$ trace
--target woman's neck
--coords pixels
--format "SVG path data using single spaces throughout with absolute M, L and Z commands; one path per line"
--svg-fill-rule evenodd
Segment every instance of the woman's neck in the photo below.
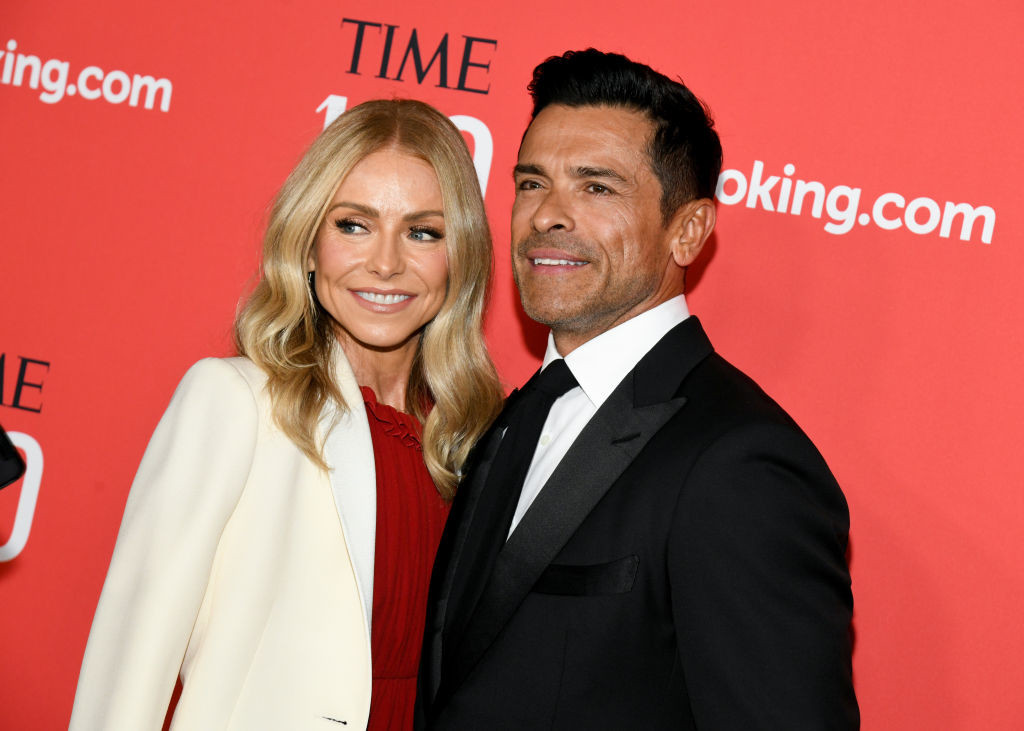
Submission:
M 359 386 L 372 388 L 378 402 L 392 407 L 400 411 L 407 411 L 407 398 L 408 386 L 416 353 L 419 344 L 418 337 L 398 348 L 385 350 L 373 349 L 345 337 L 338 337 L 342 349 L 352 369 Z

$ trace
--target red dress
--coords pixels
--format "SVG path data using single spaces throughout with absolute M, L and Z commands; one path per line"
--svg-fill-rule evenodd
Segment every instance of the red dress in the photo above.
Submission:
M 420 443 L 421 425 L 414 417 L 377 401 L 371 388 L 362 387 L 373 445 L 377 490 L 375 556 L 371 640 L 373 681 L 368 729 L 412 729 L 414 704 L 430 573 L 449 508 L 437 491 L 424 464 Z

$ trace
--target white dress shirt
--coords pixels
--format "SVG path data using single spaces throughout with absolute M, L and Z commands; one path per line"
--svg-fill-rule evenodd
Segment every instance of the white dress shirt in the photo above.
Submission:
M 619 384 L 635 367 L 641 358 L 671 329 L 689 317 L 689 312 L 683 295 L 679 295 L 614 327 L 579 346 L 563 359 L 579 384 L 555 401 L 546 420 L 526 477 L 509 533 L 514 530 L 564 456 L 592 417 Z M 550 332 L 542 367 L 561 357 Z

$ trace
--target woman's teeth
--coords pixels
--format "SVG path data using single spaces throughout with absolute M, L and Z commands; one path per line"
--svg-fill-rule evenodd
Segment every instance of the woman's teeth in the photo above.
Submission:
M 409 299 L 411 295 L 397 294 L 385 294 L 369 292 L 357 291 L 356 294 L 363 299 L 375 304 L 384 305 L 391 305 Z

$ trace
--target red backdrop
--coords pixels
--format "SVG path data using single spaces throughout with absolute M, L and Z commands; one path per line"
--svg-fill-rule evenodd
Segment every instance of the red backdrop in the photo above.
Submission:
M 781 401 L 817 442 L 845 489 L 852 513 L 852 568 L 856 607 L 855 678 L 866 728 L 1017 729 L 1024 723 L 1024 632 L 1019 628 L 1024 576 L 1015 557 L 1024 516 L 1024 471 L 1016 459 L 1024 407 L 1024 309 L 1016 280 L 1024 262 L 1018 177 L 1024 168 L 1021 43 L 1024 7 L 1015 0 L 974 3 L 893 2 L 750 4 L 724 0 L 701 7 L 660 0 L 623 6 L 590 2 L 441 3 L 302 0 L 94 4 L 68 1 L 5 3 L 0 15 L 0 305 L 0 422 L 29 454 L 30 474 L 0 494 L 0 728 L 55 729 L 68 720 L 81 656 L 131 479 L 150 434 L 185 368 L 200 356 L 230 353 L 229 329 L 239 297 L 252 283 L 267 204 L 330 111 L 374 97 L 413 96 L 483 124 L 472 141 L 489 178 L 486 194 L 497 250 L 496 280 L 488 318 L 488 341 L 506 383 L 523 382 L 539 360 L 544 336 L 519 311 L 507 262 L 510 171 L 529 108 L 525 88 L 532 66 L 550 54 L 589 45 L 623 52 L 687 81 L 714 109 L 725 148 L 719 226 L 691 285 L 690 308 L 702 317 L 717 347 Z

